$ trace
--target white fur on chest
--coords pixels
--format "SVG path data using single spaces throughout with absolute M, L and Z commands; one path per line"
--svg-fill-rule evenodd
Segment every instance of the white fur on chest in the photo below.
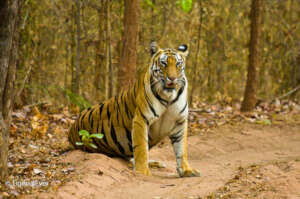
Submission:
M 178 100 L 174 103 L 167 106 L 162 113 L 150 126 L 149 131 L 149 135 L 151 139 L 151 140 L 148 141 L 152 143 L 156 143 L 158 142 L 165 137 L 170 135 L 176 131 L 177 130 L 177 123 L 175 122 L 182 120 L 187 117 L 188 113 L 188 107 L 185 108 L 187 101 L 187 85 L 183 92 L 180 96 Z M 180 111 L 185 110 L 182 112 Z

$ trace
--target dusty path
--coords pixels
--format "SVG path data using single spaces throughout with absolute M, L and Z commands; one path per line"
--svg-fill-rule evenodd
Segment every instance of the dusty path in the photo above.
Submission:
M 300 125 L 268 126 L 246 124 L 222 127 L 208 134 L 189 137 L 189 156 L 190 164 L 201 171 L 202 176 L 197 178 L 178 178 L 175 169 L 175 162 L 171 145 L 167 143 L 151 151 L 151 158 L 165 162 L 168 168 L 163 169 L 152 169 L 153 176 L 147 177 L 136 175 L 128 168 L 127 163 L 119 159 L 112 159 L 100 154 L 90 154 L 79 151 L 71 151 L 64 157 L 65 161 L 76 164 L 75 170 L 79 173 L 79 178 L 75 179 L 56 190 L 27 198 L 82 198 L 133 199 L 138 198 L 147 199 L 160 198 L 164 199 L 205 198 L 213 198 L 222 190 L 228 194 L 226 198 L 235 198 L 235 193 L 242 194 L 243 198 L 286 198 L 295 199 L 300 198 Z M 258 168 L 252 174 L 250 170 L 245 177 L 241 176 L 241 183 L 232 183 L 233 189 L 228 187 L 238 173 L 252 167 Z M 257 189 L 258 185 L 264 188 Z M 260 174 L 256 175 L 259 169 Z

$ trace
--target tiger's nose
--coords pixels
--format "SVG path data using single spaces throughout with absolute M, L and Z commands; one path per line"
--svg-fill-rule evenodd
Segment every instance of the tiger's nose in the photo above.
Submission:
M 167 80 L 170 81 L 175 81 L 176 79 L 176 77 L 169 77 L 168 75 Z

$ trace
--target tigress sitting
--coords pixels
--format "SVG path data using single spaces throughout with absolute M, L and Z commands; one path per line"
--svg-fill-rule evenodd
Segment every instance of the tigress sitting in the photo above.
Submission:
M 175 152 L 177 164 L 177 170 L 180 177 L 201 176 L 198 171 L 190 167 L 187 158 L 187 120 L 188 114 L 187 91 L 188 84 L 184 71 L 188 52 L 187 45 L 180 45 L 177 50 L 173 49 L 160 49 L 155 42 L 151 42 L 150 46 L 150 50 L 152 58 L 148 68 L 139 78 L 131 89 L 123 92 L 119 95 L 82 112 L 77 120 L 72 126 L 69 132 L 69 140 L 75 147 L 105 154 L 127 158 L 133 157 L 135 170 L 146 175 L 151 175 L 148 163 L 149 161 L 149 149 L 154 146 L 166 136 L 170 138 Z M 92 133 L 100 133 L 104 134 L 103 139 L 94 139 L 94 143 L 99 148 L 95 149 L 84 146 L 76 146 L 75 143 L 80 141 L 79 130 L 84 129 Z

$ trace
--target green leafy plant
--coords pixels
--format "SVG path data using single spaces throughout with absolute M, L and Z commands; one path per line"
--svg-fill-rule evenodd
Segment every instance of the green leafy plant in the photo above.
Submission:
M 80 109 L 81 112 L 82 110 L 87 108 L 91 106 L 91 104 L 81 96 L 76 94 L 71 91 L 67 89 L 65 91 L 66 95 L 71 102 L 77 105 Z
M 155 5 L 153 4 L 151 0 L 145 0 L 146 5 L 152 7 L 154 9 L 155 9 Z
M 182 9 L 183 9 L 184 12 L 188 12 L 192 9 L 192 5 L 193 1 L 191 0 L 181 0 L 180 4 Z
M 265 120 L 259 120 L 255 122 L 258 124 L 267 125 L 271 125 L 272 124 L 271 120 L 267 119 L 263 119 Z
M 86 130 L 81 130 L 80 129 L 79 134 L 81 137 L 81 142 L 76 142 L 75 144 L 78 146 L 82 146 L 91 147 L 95 149 L 97 149 L 97 146 L 93 143 L 93 139 L 91 138 L 102 139 L 104 135 L 102 134 L 91 134 Z

